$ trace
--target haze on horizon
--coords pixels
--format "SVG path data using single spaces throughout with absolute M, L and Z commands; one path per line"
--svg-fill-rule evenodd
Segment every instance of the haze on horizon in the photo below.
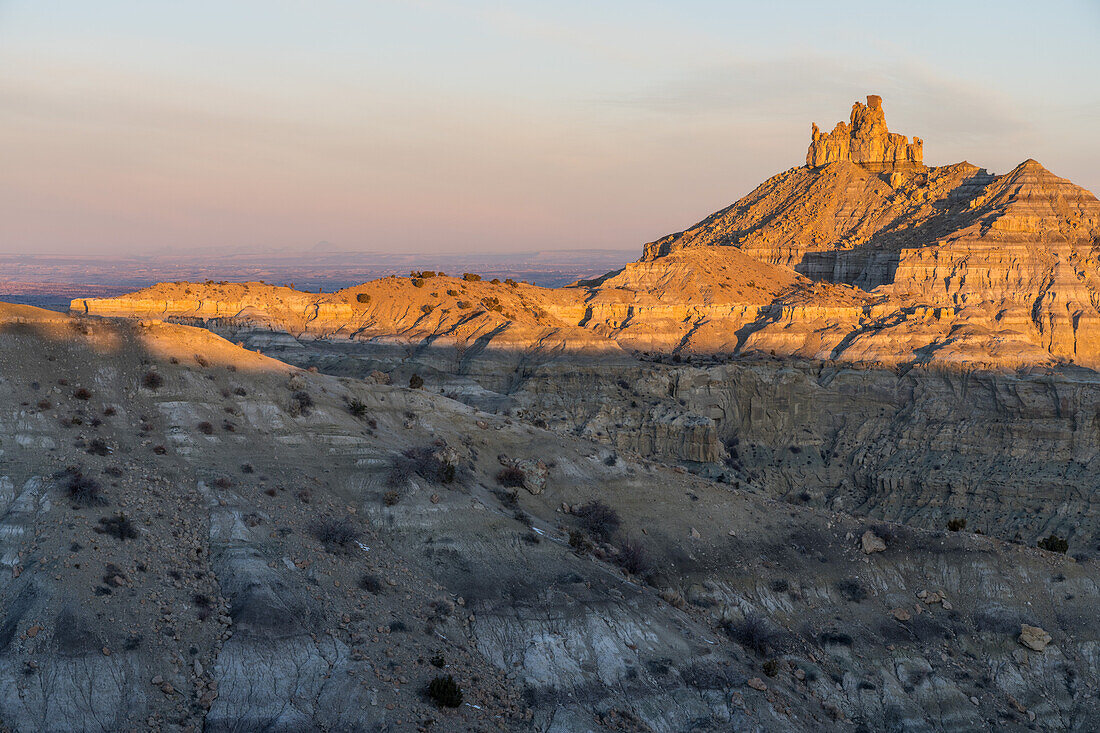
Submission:
M 1091 2 L 845 3 L 844 13 L 813 3 L 663 3 L 338 1 L 148 3 L 135 0 L 0 0 L 0 252 L 125 254 L 216 249 L 307 250 L 321 240 L 354 251 L 495 252 L 590 248 L 640 251 L 641 243 L 683 228 L 745 194 L 765 178 L 803 162 L 811 121 L 828 130 L 868 93 L 882 94 L 891 130 L 925 139 L 925 163 L 935 165 L 967 160 L 1001 174 L 1028 157 L 1096 193 L 1100 188 L 1100 5 Z

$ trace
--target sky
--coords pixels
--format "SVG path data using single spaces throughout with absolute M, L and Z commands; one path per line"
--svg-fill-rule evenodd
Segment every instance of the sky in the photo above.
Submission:
M 577 1 L 311 0 L 96 0 L 0 0 L 0 252 L 117 255 L 205 251 L 309 251 L 322 241 L 337 249 L 373 252 L 506 252 L 583 249 L 640 250 L 641 244 L 686 227 L 739 198 L 771 175 L 804 163 L 811 121 L 829 130 L 866 94 L 881 94 L 891 131 L 923 137 L 926 164 L 968 161 L 1002 174 L 1029 157 L 1094 192 L 1100 191 L 1100 1 L 864 2 Z

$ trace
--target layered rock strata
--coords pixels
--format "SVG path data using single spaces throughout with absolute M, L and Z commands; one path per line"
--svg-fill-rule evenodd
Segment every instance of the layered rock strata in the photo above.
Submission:
M 915 136 L 910 144 L 906 136 L 889 132 L 885 120 L 881 97 L 877 95 L 867 95 L 865 105 L 858 102 L 853 104 L 849 123 L 839 122 L 829 134 L 821 133 L 816 123 L 812 125 L 811 142 L 807 152 L 806 163 L 807 168 L 819 168 L 832 163 L 844 161 L 858 164 L 877 171 L 889 171 L 920 168 L 923 164 L 923 141 Z

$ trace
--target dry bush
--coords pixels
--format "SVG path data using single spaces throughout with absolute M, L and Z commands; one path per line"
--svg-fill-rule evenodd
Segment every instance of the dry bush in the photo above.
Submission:
M 112 536 L 121 541 L 129 539 L 136 539 L 139 535 L 135 524 L 124 513 L 120 512 L 112 517 L 101 517 L 98 521 L 99 525 L 95 529 L 96 533 L 105 534 Z
M 77 504 L 83 506 L 95 506 L 107 504 L 106 500 L 102 495 L 102 490 L 100 485 L 96 480 L 83 474 L 80 469 L 71 468 L 66 471 L 68 476 L 67 495 Z
M 621 519 L 615 510 L 600 500 L 592 500 L 574 509 L 573 513 L 580 518 L 581 525 L 587 533 L 602 540 L 607 540 L 618 531 L 621 524 Z
M 728 636 L 743 647 L 761 656 L 765 656 L 778 645 L 782 635 L 771 624 L 764 619 L 753 614 L 746 614 L 741 620 L 727 620 L 722 623 L 723 629 Z
M 650 569 L 650 563 L 647 552 L 641 542 L 635 538 L 623 538 L 618 547 L 618 554 L 615 559 L 617 564 L 632 575 L 641 576 Z
M 291 401 L 289 411 L 292 416 L 309 415 L 315 403 L 309 393 L 303 390 L 297 390 L 291 396 Z
M 142 378 L 142 384 L 146 389 L 153 390 L 159 389 L 164 383 L 164 378 L 157 370 L 149 369 Z
M 91 455 L 104 456 L 110 455 L 113 451 L 113 450 L 104 439 L 98 437 L 91 440 L 85 452 Z
M 450 674 L 434 678 L 429 684 L 427 690 L 428 697 L 440 706 L 456 708 L 461 705 L 463 698 L 462 690 Z
M 524 485 L 526 478 L 525 472 L 517 466 L 505 466 L 496 476 L 497 482 L 506 487 L 511 488 L 518 488 Z
M 360 588 L 370 593 L 377 595 L 383 591 L 384 587 L 382 582 L 378 576 L 372 573 L 364 573 L 359 579 L 358 584 Z
M 347 518 L 341 519 L 329 518 L 316 521 L 311 528 L 313 535 L 324 544 L 329 551 L 345 549 L 360 538 L 361 532 L 354 522 Z

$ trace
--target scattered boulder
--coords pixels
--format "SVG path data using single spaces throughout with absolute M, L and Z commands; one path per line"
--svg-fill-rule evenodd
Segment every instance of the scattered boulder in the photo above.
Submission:
M 861 544 L 862 550 L 865 554 L 869 554 L 886 551 L 886 542 L 871 530 L 867 530 L 861 537 Z
M 1042 652 L 1051 643 L 1052 639 L 1051 635 L 1040 627 L 1023 624 L 1021 628 L 1021 632 L 1018 639 L 1021 644 L 1032 650 Z
M 766 684 L 760 677 L 754 677 L 747 680 L 747 685 L 751 688 L 762 692 L 768 689 Z

